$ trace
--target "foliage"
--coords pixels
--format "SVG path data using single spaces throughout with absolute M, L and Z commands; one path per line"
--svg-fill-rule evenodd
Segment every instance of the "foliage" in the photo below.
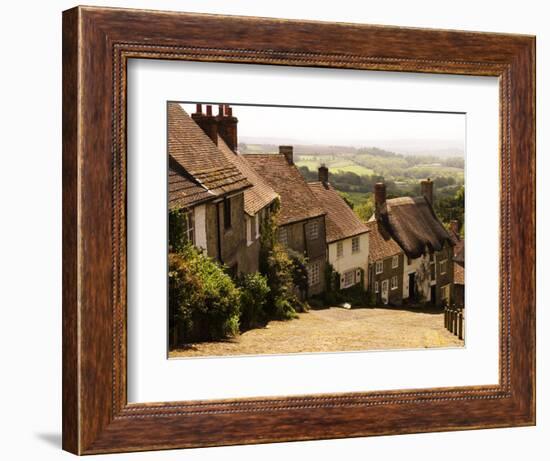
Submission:
M 282 319 L 288 319 L 293 318 L 297 315 L 294 306 L 300 304 L 294 293 L 294 282 L 295 278 L 299 278 L 299 274 L 294 272 L 294 263 L 283 246 L 277 241 L 277 233 L 276 218 L 279 208 L 278 201 L 272 213 L 262 224 L 260 240 L 260 271 L 266 278 L 269 289 L 267 300 L 266 311 L 271 318 Z
M 187 243 L 187 226 L 185 218 L 186 213 L 181 209 L 169 211 L 169 241 L 170 251 L 177 252 L 181 251 Z
M 459 223 L 459 227 L 462 227 L 464 220 L 464 193 L 465 195 L 464 186 L 462 186 L 453 197 L 437 200 L 435 204 L 435 209 L 436 213 L 444 223 L 449 223 L 453 220 L 457 220 Z
M 253 273 L 244 275 L 239 277 L 238 282 L 241 293 L 240 301 L 241 307 L 240 326 L 242 331 L 260 326 L 265 324 L 267 320 L 267 316 L 265 309 L 270 289 L 269 289 L 266 277 L 258 273 Z
M 374 213 L 375 209 L 374 199 L 372 195 L 368 197 L 367 196 L 366 200 L 354 209 L 355 212 L 361 221 L 366 222 L 371 218 Z
M 292 264 L 291 273 L 292 271 L 292 280 L 294 285 L 300 292 L 304 298 L 307 297 L 308 283 L 307 258 L 302 254 L 298 252 L 288 248 L 287 247 L 286 251 L 291 260 Z
M 179 342 L 186 342 L 223 339 L 237 335 L 239 331 L 240 301 L 241 293 L 234 283 L 221 266 L 189 243 L 183 246 L 178 253 L 169 253 L 169 307 L 172 332 L 177 327 L 179 336 Z
M 324 275 L 325 279 L 325 292 L 323 298 L 324 305 L 329 306 L 333 306 L 343 302 L 340 289 L 340 275 L 329 262 L 325 266 L 325 271 Z

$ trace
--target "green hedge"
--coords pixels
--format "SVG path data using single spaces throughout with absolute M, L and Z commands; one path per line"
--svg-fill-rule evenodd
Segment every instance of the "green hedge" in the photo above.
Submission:
M 218 340 L 237 335 L 239 331 L 239 326 L 241 291 L 236 287 L 233 281 L 221 266 L 190 244 L 186 244 L 176 253 L 169 254 L 169 302 L 171 329 L 173 336 L 173 342 L 180 343 L 209 340 Z
M 267 297 L 270 291 L 266 278 L 258 273 L 242 275 L 238 280 L 241 291 L 240 301 L 241 305 L 240 327 L 241 331 L 265 325 L 268 318 L 265 308 L 267 303 Z

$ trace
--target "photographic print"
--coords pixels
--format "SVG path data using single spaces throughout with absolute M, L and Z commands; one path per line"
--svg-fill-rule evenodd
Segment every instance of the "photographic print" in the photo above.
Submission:
M 381 109 L 272 106 L 190 101 L 167 103 L 168 137 L 168 257 L 169 358 L 464 347 L 466 319 L 464 306 L 465 220 L 465 113 L 453 112 L 399 111 Z

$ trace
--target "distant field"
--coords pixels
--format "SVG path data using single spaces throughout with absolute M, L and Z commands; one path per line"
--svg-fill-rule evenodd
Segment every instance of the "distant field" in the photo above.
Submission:
M 300 159 L 296 163 L 298 167 L 304 166 L 315 172 L 321 164 L 325 164 L 329 168 L 330 172 L 338 173 L 347 172 L 351 172 L 361 176 L 362 175 L 372 175 L 375 173 L 372 169 L 356 164 L 352 159 L 344 158 L 334 158 L 334 156 L 326 156 L 318 157 L 309 155 L 307 156 L 300 156 Z
M 357 206 L 367 201 L 370 195 L 372 195 L 372 194 L 361 192 L 346 192 L 345 194 L 348 199 L 352 202 L 354 206 Z

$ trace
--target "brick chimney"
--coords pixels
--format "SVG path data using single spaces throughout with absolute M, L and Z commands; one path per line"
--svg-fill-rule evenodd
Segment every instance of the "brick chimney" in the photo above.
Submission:
M 202 111 L 202 104 L 196 104 L 196 112 L 192 114 L 192 118 L 197 124 L 217 146 L 218 142 L 218 125 L 216 119 L 212 114 L 212 105 L 206 105 L 206 115 Z
M 458 235 L 459 233 L 459 224 L 458 220 L 451 220 L 450 223 L 450 230 L 454 233 Z
M 429 177 L 428 179 L 424 180 L 421 181 L 421 195 L 425 197 L 428 202 L 432 205 L 433 205 L 433 183 Z
M 379 182 L 374 185 L 374 190 L 375 212 L 375 216 L 377 220 L 380 215 L 381 210 L 385 207 L 386 201 L 386 187 L 385 183 Z
M 279 154 L 283 154 L 285 157 L 289 165 L 294 165 L 293 154 L 293 146 L 287 146 L 279 146 Z
M 232 115 L 232 108 L 228 105 L 224 105 L 220 104 L 218 107 L 218 115 L 216 118 L 218 122 L 218 133 L 232 151 L 236 152 L 238 145 L 237 127 L 238 119 Z
M 328 188 L 329 181 L 328 180 L 329 169 L 323 164 L 318 168 L 318 178 L 319 182 L 321 182 L 325 188 Z

